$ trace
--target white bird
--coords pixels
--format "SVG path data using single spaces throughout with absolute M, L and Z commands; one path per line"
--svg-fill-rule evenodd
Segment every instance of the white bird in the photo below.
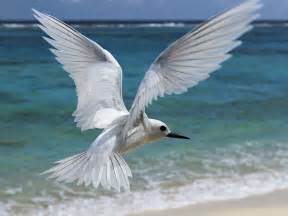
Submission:
M 219 69 L 221 63 L 231 57 L 227 53 L 241 44 L 237 39 L 252 28 L 251 24 L 258 16 L 257 11 L 261 7 L 260 0 L 249 0 L 237 6 L 208 20 L 183 36 L 165 49 L 152 64 L 146 73 L 139 87 L 133 103 L 129 111 L 125 107 L 122 97 L 122 69 L 113 56 L 98 44 L 83 35 L 76 30 L 52 16 L 33 10 L 35 18 L 40 22 L 39 26 L 49 37 L 43 38 L 54 47 L 51 50 L 75 83 L 78 97 L 77 109 L 73 114 L 75 121 L 82 131 L 95 128 L 103 129 L 102 133 L 95 140 L 87 151 L 56 162 L 56 166 L 46 171 L 51 177 L 63 182 L 76 182 L 87 186 L 91 184 L 96 188 L 101 184 L 105 189 L 130 190 L 129 177 L 132 177 L 131 170 L 124 160 L 122 155 L 135 148 L 165 137 L 169 137 L 189 139 L 189 138 L 171 132 L 167 125 L 159 120 L 149 119 L 145 113 L 145 107 L 160 96 L 167 94 L 179 94 L 196 85 L 201 81 L 207 79 L 211 73 Z

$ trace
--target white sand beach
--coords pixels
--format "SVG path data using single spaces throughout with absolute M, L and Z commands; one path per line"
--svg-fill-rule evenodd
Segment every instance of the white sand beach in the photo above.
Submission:
M 174 209 L 170 209 L 159 211 L 147 211 L 140 214 L 132 215 L 135 216 L 168 216 L 172 215 L 183 216 L 189 216 L 193 215 L 202 216 L 288 216 L 288 191 L 278 191 L 276 192 L 259 196 L 255 196 L 243 199 L 226 201 L 212 202 L 204 204 L 192 205 L 181 208 Z

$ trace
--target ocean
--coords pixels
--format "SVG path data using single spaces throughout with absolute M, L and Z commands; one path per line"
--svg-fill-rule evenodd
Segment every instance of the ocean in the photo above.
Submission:
M 56 183 L 39 174 L 53 165 L 54 161 L 85 151 L 101 131 L 91 130 L 83 132 L 76 128 L 71 115 L 76 106 L 76 96 L 73 82 L 67 75 L 48 50 L 49 45 L 40 37 L 44 34 L 33 25 L 8 24 L 0 26 L 0 210 L 0 215 L 54 215 L 86 215 L 124 215 L 150 209 L 163 209 L 218 200 L 235 199 L 257 194 L 263 194 L 288 187 L 288 30 L 287 25 L 277 25 L 266 23 L 257 26 L 242 38 L 244 44 L 232 52 L 234 56 L 208 79 L 184 94 L 162 98 L 147 108 L 148 117 L 163 120 L 172 129 L 191 138 L 191 140 L 165 139 L 159 142 L 147 145 L 128 154 L 125 158 L 135 176 L 131 181 L 131 192 L 118 193 L 68 184 Z M 123 91 L 125 104 L 130 107 L 139 84 L 150 64 L 162 49 L 192 28 L 192 24 L 142 24 L 88 25 L 80 24 L 76 26 L 79 30 L 111 52 L 123 67 Z

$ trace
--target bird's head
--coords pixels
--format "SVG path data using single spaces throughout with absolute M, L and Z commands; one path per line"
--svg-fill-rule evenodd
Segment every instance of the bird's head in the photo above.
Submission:
M 187 139 L 191 139 L 187 137 L 176 133 L 172 132 L 171 131 L 167 125 L 163 122 L 158 120 L 153 119 L 149 119 L 150 125 L 150 131 L 149 136 L 154 140 L 160 139 L 165 137 L 172 138 Z

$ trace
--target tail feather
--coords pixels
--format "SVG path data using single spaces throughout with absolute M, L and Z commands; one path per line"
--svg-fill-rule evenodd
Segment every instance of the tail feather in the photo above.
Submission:
M 53 168 L 47 171 L 47 173 L 51 173 L 53 174 L 48 177 L 50 178 L 54 178 L 58 181 L 64 181 L 69 182 L 73 181 L 73 177 L 75 178 L 78 171 L 85 163 L 86 159 L 86 154 L 79 154 L 75 156 L 77 157 L 70 157 L 70 159 L 64 162 L 61 162 Z
M 115 157 L 117 158 L 119 162 L 118 162 L 120 167 L 124 166 L 122 167 L 125 168 L 124 170 L 127 176 L 132 177 L 133 177 L 132 174 L 132 173 L 128 165 L 124 159 L 117 153 L 115 153 Z
M 131 171 L 129 167 L 122 157 L 117 153 L 111 153 L 106 162 L 99 163 L 99 160 L 97 160 L 96 155 L 90 154 L 88 152 L 84 152 L 79 154 L 69 157 L 59 161 L 55 162 L 57 165 L 46 171 L 42 174 L 50 174 L 49 178 L 54 178 L 56 181 L 70 183 L 76 181 L 78 185 L 84 184 L 86 186 L 92 185 L 96 188 L 101 184 L 105 189 L 109 189 L 113 188 L 118 191 L 122 189 L 130 191 L 129 177 L 132 177 Z

